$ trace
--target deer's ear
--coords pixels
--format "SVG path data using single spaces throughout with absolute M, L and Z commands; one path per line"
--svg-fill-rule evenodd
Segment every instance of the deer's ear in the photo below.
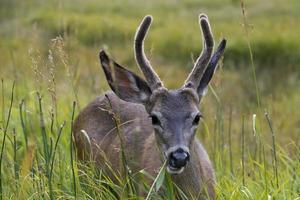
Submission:
M 222 56 L 224 52 L 226 45 L 226 40 L 224 39 L 222 39 L 217 49 L 214 53 L 204 73 L 202 77 L 199 85 L 197 89 L 197 92 L 200 98 L 206 94 L 207 89 L 208 85 L 211 80 L 214 73 L 217 67 L 217 64 L 219 60 Z
M 110 87 L 118 97 L 125 101 L 136 103 L 143 103 L 143 104 L 147 102 L 151 94 L 151 90 L 147 83 L 141 78 L 137 75 L 121 66 L 117 63 L 109 58 L 106 53 L 102 50 L 99 55 L 101 64 Z

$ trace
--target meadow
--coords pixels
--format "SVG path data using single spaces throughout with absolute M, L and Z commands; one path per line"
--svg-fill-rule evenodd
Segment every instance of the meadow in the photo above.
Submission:
M 228 40 L 227 48 L 211 83 L 207 94 L 200 106 L 205 117 L 196 133 L 207 149 L 216 172 L 217 182 L 216 190 L 219 199 L 300 199 L 300 109 L 300 12 L 300 4 L 298 0 L 212 0 L 181 0 L 150 1 L 116 0 L 109 1 L 99 0 L 52 0 L 48 1 L 34 0 L 0 0 L 0 129 L 0 199 L 116 199 L 115 194 L 119 195 L 124 199 L 142 199 L 136 191 L 127 189 L 131 177 L 122 177 L 116 172 L 121 184 L 117 185 L 93 166 L 81 166 L 87 168 L 85 180 L 81 179 L 72 138 L 72 123 L 79 111 L 93 99 L 109 89 L 99 62 L 98 53 L 103 48 L 119 63 L 140 74 L 134 59 L 133 48 L 133 40 L 135 31 L 142 18 L 147 14 L 153 15 L 154 21 L 146 41 L 145 49 L 154 67 L 168 88 L 179 88 L 186 78 L 202 48 L 201 36 L 197 19 L 198 13 L 206 13 L 209 17 L 216 43 L 224 37 Z M 156 187 L 144 186 L 151 199 L 174 199 L 168 187 L 166 196 L 162 196 L 157 192 L 163 181 L 168 182 L 168 177 L 164 172 L 156 180 Z

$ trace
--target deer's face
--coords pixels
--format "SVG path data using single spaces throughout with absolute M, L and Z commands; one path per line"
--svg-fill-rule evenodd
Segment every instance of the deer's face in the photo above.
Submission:
M 162 89 L 154 93 L 150 98 L 148 109 L 147 109 L 152 121 L 158 146 L 167 162 L 167 169 L 169 173 L 178 174 L 182 172 L 190 159 L 190 149 L 194 139 L 195 133 L 201 117 L 201 114 L 198 108 L 198 95 L 190 89 L 184 88 L 185 89 L 171 90 Z
M 218 61 L 224 52 L 227 40 L 223 39 L 214 53 L 213 52 L 214 43 L 207 16 L 202 14 L 199 17 L 199 23 L 201 27 L 204 43 L 204 48 L 197 60 L 192 71 L 185 82 L 181 89 L 175 90 L 167 90 L 151 66 L 145 55 L 143 48 L 143 42 L 152 20 L 152 16 L 146 16 L 142 22 L 136 33 L 135 40 L 135 54 L 137 62 L 147 81 L 128 70 L 109 58 L 104 51 L 100 51 L 100 60 L 108 82 L 112 90 L 122 99 L 129 102 L 139 103 L 144 105 L 149 115 L 152 119 L 152 123 L 155 131 L 157 142 L 168 163 L 168 172 L 178 174 L 182 172 L 190 159 L 189 151 L 194 139 L 196 129 L 201 118 L 201 114 L 198 108 L 199 101 L 203 96 L 217 66 Z

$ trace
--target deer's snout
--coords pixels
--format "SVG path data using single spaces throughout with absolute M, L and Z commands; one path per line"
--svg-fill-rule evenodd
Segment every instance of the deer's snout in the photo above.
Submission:
M 188 152 L 183 150 L 182 148 L 179 148 L 175 151 L 170 153 L 168 160 L 169 158 L 169 165 L 173 168 L 179 169 L 186 166 L 186 165 L 189 160 L 189 159 L 190 156 Z

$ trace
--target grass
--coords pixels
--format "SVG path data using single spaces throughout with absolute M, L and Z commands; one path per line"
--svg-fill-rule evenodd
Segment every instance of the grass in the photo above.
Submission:
M 101 48 L 107 49 L 115 59 L 134 71 L 138 71 L 133 58 L 133 38 L 136 27 L 144 15 L 152 14 L 155 18 L 146 42 L 147 54 L 168 88 L 179 87 L 184 81 L 192 65 L 192 60 L 200 53 L 201 45 L 197 16 L 201 11 L 209 15 L 216 42 L 223 36 L 228 39 L 228 46 L 221 66 L 215 75 L 209 91 L 200 106 L 205 116 L 203 123 L 197 134 L 205 146 L 215 167 L 217 179 L 217 193 L 219 199 L 300 199 L 300 170 L 299 125 L 300 113 L 297 109 L 300 101 L 299 83 L 300 40 L 298 34 L 300 30 L 298 6 L 298 0 L 281 0 L 265 1 L 251 0 L 243 2 L 245 14 L 243 15 L 240 1 L 232 0 L 201 1 L 187 0 L 179 2 L 171 0 L 164 1 L 138 2 L 129 0 L 109 2 L 90 0 L 84 2 L 76 0 L 41 2 L 37 0 L 22 1 L 4 0 L 0 2 L 0 51 L 1 105 L 0 138 L 1 150 L 0 162 L 1 180 L 0 185 L 1 199 L 116 199 L 115 194 L 132 199 L 143 194 L 151 199 L 164 198 L 156 191 L 162 187 L 166 188 L 165 198 L 172 199 L 173 190 L 181 194 L 171 182 L 167 174 L 161 170 L 153 185 L 148 185 L 144 179 L 149 176 L 144 170 L 136 174 L 123 174 L 111 170 L 119 184 L 115 184 L 91 163 L 83 165 L 77 162 L 71 135 L 73 119 L 85 105 L 109 87 L 99 66 L 97 54 Z M 139 190 L 135 188 L 136 184 L 144 186 Z

